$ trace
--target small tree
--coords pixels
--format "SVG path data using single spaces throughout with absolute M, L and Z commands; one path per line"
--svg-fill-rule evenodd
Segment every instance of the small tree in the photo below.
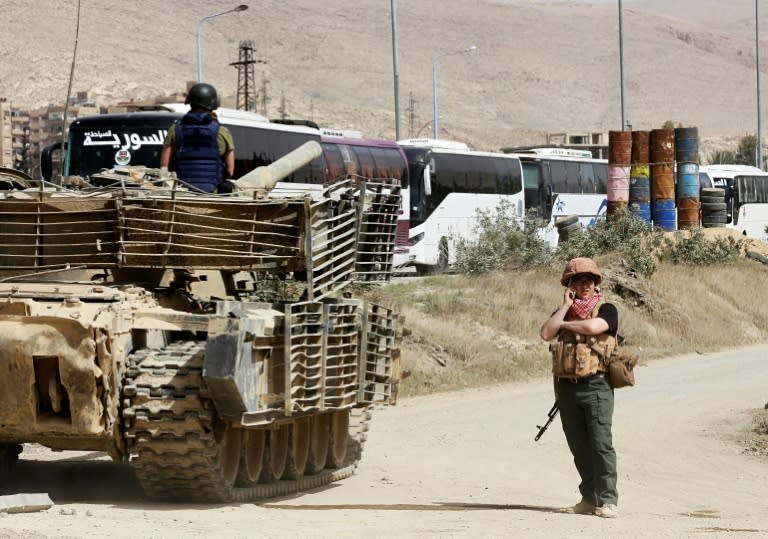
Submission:
M 709 154 L 708 159 L 708 164 L 736 164 L 737 162 L 735 153 L 729 150 L 716 150 Z
M 741 138 L 738 147 L 736 154 L 736 159 L 735 163 L 746 165 L 755 165 L 756 161 L 756 154 L 757 142 L 756 135 L 752 134 L 748 134 Z

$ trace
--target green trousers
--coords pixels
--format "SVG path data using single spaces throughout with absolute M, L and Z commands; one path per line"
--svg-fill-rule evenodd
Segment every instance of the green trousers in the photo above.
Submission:
M 583 500 L 598 506 L 606 504 L 618 504 L 616 455 L 612 442 L 612 418 L 614 406 L 614 392 L 602 374 L 576 383 L 565 380 L 556 381 L 557 398 L 562 425 L 576 467 L 581 479 L 579 489 Z

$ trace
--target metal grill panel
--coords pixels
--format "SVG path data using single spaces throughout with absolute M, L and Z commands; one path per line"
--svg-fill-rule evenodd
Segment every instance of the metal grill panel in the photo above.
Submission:
M 394 311 L 376 304 L 367 304 L 363 314 L 364 322 L 361 332 L 361 345 L 359 398 L 361 403 L 388 402 L 394 400 L 393 388 L 397 381 L 399 366 L 398 362 L 399 354 L 399 344 L 396 331 L 397 317 Z
M 358 206 L 359 219 L 357 248 L 355 268 L 355 280 L 364 282 L 379 281 L 387 281 L 391 278 L 393 267 L 393 259 L 397 237 L 397 222 L 401 204 L 401 189 L 398 179 L 384 179 L 382 180 L 368 180 L 361 183 L 359 195 L 363 199 Z

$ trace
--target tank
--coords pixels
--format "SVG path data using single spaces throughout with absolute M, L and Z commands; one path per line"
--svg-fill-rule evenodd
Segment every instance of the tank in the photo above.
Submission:
M 390 279 L 400 192 L 397 180 L 348 179 L 325 188 L 279 194 L 273 185 L 314 148 L 293 151 L 271 171 L 269 185 L 239 184 L 235 195 L 195 194 L 155 170 L 113 171 L 62 186 L 17 187 L 0 192 L 0 405 L 0 471 L 15 464 L 24 443 L 38 443 L 53 449 L 106 451 L 115 461 L 132 466 L 147 496 L 153 499 L 214 502 L 242 501 L 303 491 L 349 476 L 357 465 L 373 405 L 395 403 L 399 376 L 399 319 L 394 309 L 355 297 L 352 284 L 384 282 Z

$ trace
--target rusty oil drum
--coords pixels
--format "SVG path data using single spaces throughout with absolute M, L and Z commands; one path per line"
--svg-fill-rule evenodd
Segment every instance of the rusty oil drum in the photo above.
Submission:
M 674 164 L 675 160 L 674 129 L 655 129 L 651 131 L 651 196 L 653 201 L 674 199 L 675 195 L 675 177 Z

